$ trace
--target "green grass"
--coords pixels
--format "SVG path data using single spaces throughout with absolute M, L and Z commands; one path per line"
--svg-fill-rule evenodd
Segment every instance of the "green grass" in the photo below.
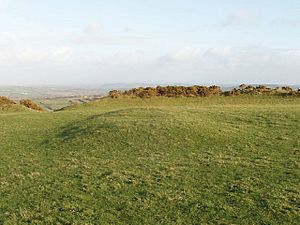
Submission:
M 55 111 L 72 105 L 73 104 L 69 101 L 75 100 L 77 98 L 66 97 L 64 98 L 58 98 L 40 99 L 35 99 L 35 102 L 39 104 L 40 106 L 46 110 L 51 111 Z
M 22 105 L 18 104 L 15 105 L 7 107 L 0 107 L 0 115 L 15 113 L 27 112 L 30 110 Z
M 293 98 L 254 96 L 233 97 L 185 98 L 175 99 L 171 98 L 135 99 L 126 98 L 116 99 L 103 99 L 97 102 L 73 106 L 65 110 L 53 113 L 39 113 L 28 111 L 0 113 L 0 224 L 300 224 L 300 98 Z

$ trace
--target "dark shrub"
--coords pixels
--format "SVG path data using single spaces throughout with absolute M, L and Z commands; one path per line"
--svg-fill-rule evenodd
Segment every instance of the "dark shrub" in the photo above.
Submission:
M 117 98 L 122 94 L 121 91 L 115 90 L 113 90 L 109 92 L 109 96 L 113 98 Z

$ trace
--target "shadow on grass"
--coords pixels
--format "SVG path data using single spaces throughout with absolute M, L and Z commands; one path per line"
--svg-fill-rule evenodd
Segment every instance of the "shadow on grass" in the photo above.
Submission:
M 100 134 L 104 132 L 108 132 L 115 133 L 119 132 L 125 127 L 129 126 L 134 126 L 140 123 L 151 123 L 151 120 L 155 120 L 164 119 L 170 118 L 168 110 L 140 108 L 130 108 L 128 109 L 121 109 L 107 112 L 90 116 L 83 120 L 76 121 L 68 124 L 62 127 L 60 127 L 55 138 L 60 142 L 65 142 L 70 141 L 77 138 L 82 138 Z M 45 139 L 42 144 L 47 144 L 51 141 Z

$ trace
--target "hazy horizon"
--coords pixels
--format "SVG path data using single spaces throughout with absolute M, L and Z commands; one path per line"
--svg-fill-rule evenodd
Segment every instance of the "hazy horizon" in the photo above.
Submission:
M 47 0 L 43 1 L 31 0 L 24 1 L 10 0 L 0 0 L 0 86 L 50 86 L 95 87 L 108 84 L 131 84 L 135 83 L 154 84 L 212 84 L 235 85 L 243 83 L 251 84 L 300 85 L 300 2 L 296 0 L 281 1 L 277 0 L 247 0 L 237 1 L 231 0 L 221 1 L 187 0 L 143 1 L 139 0 L 101 1 L 91 0 L 83 1 L 77 0 L 69 1 Z
M 116 88 L 129 88 L 142 87 L 169 86 L 191 86 L 195 85 L 202 86 L 212 86 L 216 85 L 222 87 L 220 88 L 225 88 L 238 87 L 242 84 L 250 85 L 251 86 L 255 86 L 264 85 L 268 87 L 279 87 L 290 86 L 293 88 L 300 88 L 300 84 L 296 83 L 292 84 L 293 83 L 230 83 L 222 83 L 203 83 L 199 82 L 189 83 L 178 83 L 174 82 L 166 83 L 147 83 L 138 82 L 134 83 L 116 83 L 92 84 L 88 85 L 84 84 L 82 85 L 76 84 L 72 85 L 68 84 L 48 85 L 44 84 L 40 85 L 39 84 L 35 85 L 6 85 L 0 84 L 0 90 L 4 88 L 52 88 L 81 89 L 104 89 L 111 90 L 110 86 L 111 87 Z

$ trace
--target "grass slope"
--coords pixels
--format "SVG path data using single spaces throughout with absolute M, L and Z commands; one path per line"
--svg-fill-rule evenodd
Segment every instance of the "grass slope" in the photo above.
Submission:
M 21 105 L 17 104 L 9 107 L 1 107 L 0 110 L 0 115 L 8 114 L 17 113 L 25 113 L 30 111 L 31 110 Z
M 184 98 L 175 99 L 171 98 L 136 99 L 123 98 L 117 99 L 103 99 L 97 102 L 72 107 L 56 113 L 43 113 L 25 112 L 0 114 L 0 197 L 0 224 L 205 224 L 300 224 L 300 218 L 300 98 L 292 98 L 252 96 L 232 97 Z

